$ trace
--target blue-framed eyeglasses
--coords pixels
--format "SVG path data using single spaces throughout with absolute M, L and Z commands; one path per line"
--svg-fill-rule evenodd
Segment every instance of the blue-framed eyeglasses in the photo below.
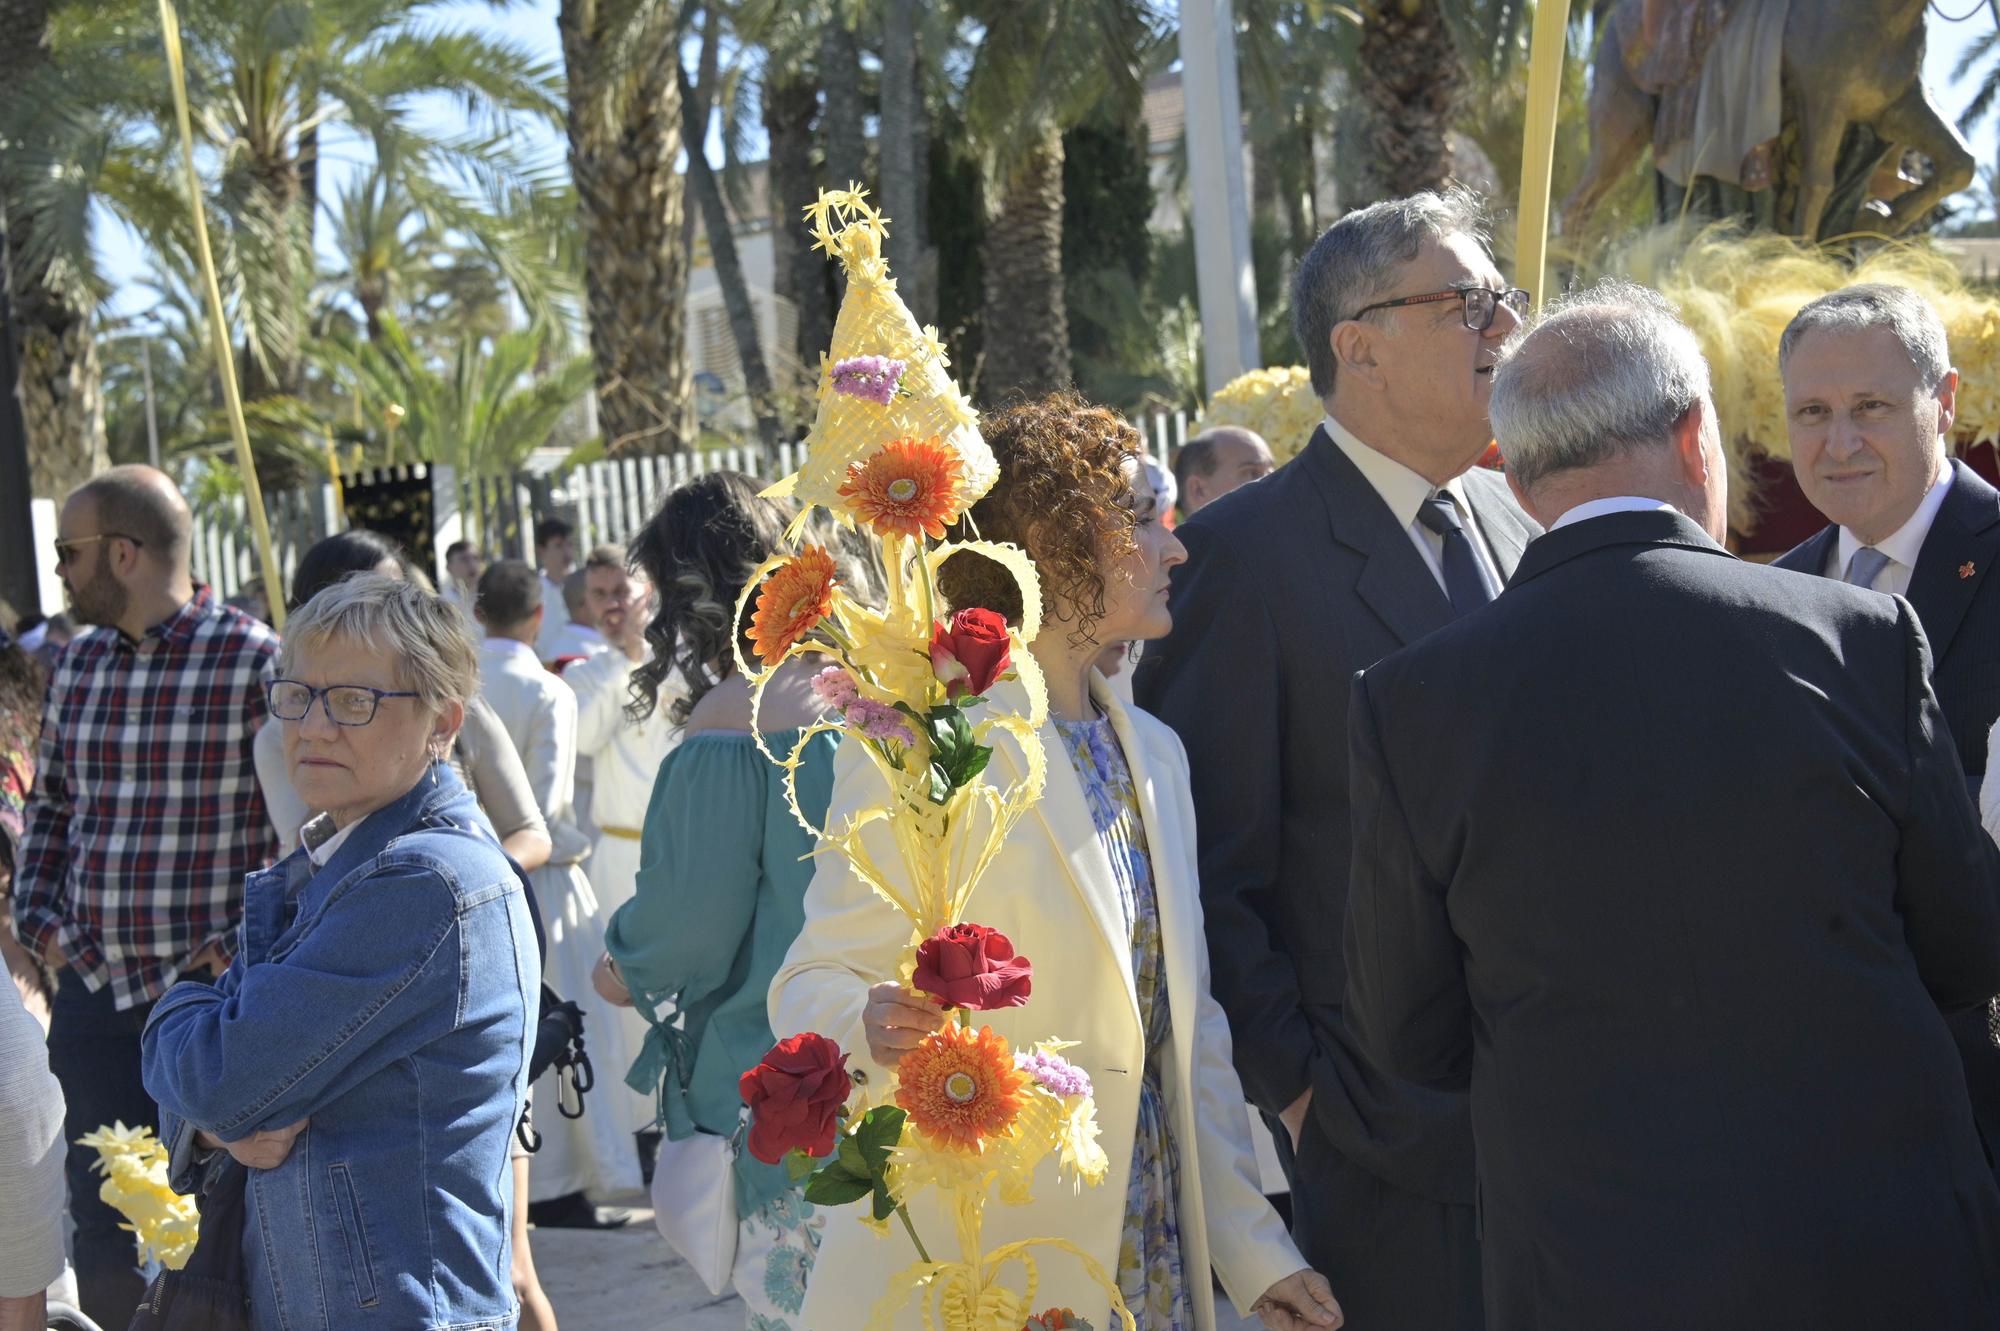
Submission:
M 304 721 L 315 700 L 321 700 L 325 713 L 334 724 L 346 727 L 368 726 L 375 718 L 381 700 L 387 698 L 414 698 L 422 695 L 409 691 L 391 691 L 356 685 L 335 685 L 317 689 L 300 681 L 280 678 L 270 681 L 267 687 L 267 700 L 271 716 L 282 721 Z

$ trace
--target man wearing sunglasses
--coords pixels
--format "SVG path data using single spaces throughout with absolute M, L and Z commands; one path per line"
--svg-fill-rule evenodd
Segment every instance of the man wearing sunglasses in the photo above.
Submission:
M 152 1126 L 158 1113 L 140 1078 L 140 1036 L 155 1001 L 180 975 L 222 973 L 241 912 L 245 874 L 264 865 L 277 849 L 254 774 L 251 740 L 266 714 L 265 688 L 279 643 L 268 627 L 229 607 L 190 575 L 191 514 L 169 477 L 147 466 L 113 467 L 73 492 L 62 510 L 54 553 L 73 613 L 93 628 L 74 639 L 54 664 L 11 909 L 22 943 L 58 972 L 48 1054 L 67 1101 L 64 1137 L 70 1141 L 113 1122 Z M 100 1197 L 89 1151 L 71 1149 L 66 1168 L 83 1310 L 105 1327 L 126 1325 L 143 1290 L 131 1236 Z
M 1492 440 L 1486 406 L 1499 349 L 1528 308 L 1528 294 L 1505 283 L 1484 245 L 1477 202 L 1462 190 L 1389 201 L 1348 215 L 1322 234 L 1295 276 L 1295 329 L 1327 416 L 1301 455 L 1282 469 L 1207 506 L 1179 529 L 1190 559 L 1173 577 L 1174 634 L 1149 648 L 1136 676 L 1137 700 L 1175 726 L 1190 755 L 1213 990 L 1230 1018 L 1236 1064 L 1250 1098 L 1272 1124 L 1291 1184 L 1295 1234 L 1306 1257 L 1338 1289 L 1350 1331 L 1468 1331 L 1483 1324 L 1472 1139 L 1466 1097 L 1419 1088 L 1381 1073 L 1360 1051 L 1345 1024 L 1343 942 L 1350 850 L 1346 681 L 1358 670 L 1493 600 L 1538 528 L 1516 505 L 1501 474 L 1474 467 Z

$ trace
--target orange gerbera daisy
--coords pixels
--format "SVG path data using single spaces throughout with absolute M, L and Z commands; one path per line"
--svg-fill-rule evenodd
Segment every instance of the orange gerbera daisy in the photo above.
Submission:
M 835 580 L 835 563 L 823 547 L 810 545 L 775 570 L 760 588 L 748 636 L 756 652 L 767 665 L 774 665 L 830 611 Z
M 986 1139 L 1003 1135 L 1013 1127 L 1029 1088 L 1026 1077 L 1018 1071 L 1006 1041 L 984 1026 L 976 1032 L 953 1023 L 929 1036 L 899 1062 L 896 1102 L 907 1114 L 911 1123 L 937 1144 L 976 1153 Z
M 936 439 L 901 438 L 884 445 L 862 461 L 850 464 L 845 482 L 839 489 L 853 514 L 881 536 L 891 535 L 943 537 L 946 524 L 956 518 L 959 507 L 958 487 L 964 465 L 958 453 Z

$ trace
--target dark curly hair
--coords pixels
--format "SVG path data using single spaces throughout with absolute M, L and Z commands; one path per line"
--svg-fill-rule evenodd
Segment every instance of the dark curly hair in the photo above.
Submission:
M 730 671 L 714 669 L 716 662 L 732 662 L 732 636 L 748 628 L 748 616 L 732 630 L 735 606 L 751 573 L 764 561 L 785 548 L 782 534 L 796 511 L 790 503 L 759 497 L 762 483 L 735 471 L 705 473 L 670 493 L 630 547 L 630 561 L 655 587 L 658 608 L 644 633 L 652 655 L 632 673 L 627 714 L 639 721 L 655 711 L 660 686 L 677 670 L 688 690 L 668 711 L 671 722 L 684 725 L 695 704 Z M 867 604 L 878 599 L 879 582 L 872 559 L 858 537 L 835 526 L 821 511 L 809 523 L 804 541 L 823 545 L 834 558 L 846 592 Z
M 1000 478 L 951 535 L 953 539 L 982 538 L 1023 547 L 1036 563 L 1047 613 L 1072 622 L 1070 641 L 1076 646 L 1092 640 L 1091 630 L 1106 611 L 1104 566 L 1132 552 L 1134 527 L 1147 515 L 1134 512 L 1128 464 L 1143 448 L 1139 433 L 1117 414 L 1065 390 L 981 416 L 981 431 L 999 464 Z M 990 559 L 964 552 L 948 559 L 939 571 L 940 586 L 953 609 L 987 608 L 1018 624 L 1023 606 L 1012 577 Z

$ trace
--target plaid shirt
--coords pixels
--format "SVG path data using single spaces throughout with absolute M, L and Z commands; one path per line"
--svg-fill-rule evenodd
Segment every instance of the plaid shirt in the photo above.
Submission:
M 14 892 L 14 915 L 23 944 L 38 955 L 53 938 L 92 992 L 112 984 L 120 1011 L 158 998 L 206 942 L 229 939 L 242 913 L 244 876 L 273 857 L 277 845 L 255 776 L 251 739 L 266 715 L 265 683 L 273 673 L 279 640 L 267 626 L 219 603 L 207 586 L 198 586 L 191 600 L 135 642 L 113 627 L 81 634 L 60 655 L 52 675 Z

